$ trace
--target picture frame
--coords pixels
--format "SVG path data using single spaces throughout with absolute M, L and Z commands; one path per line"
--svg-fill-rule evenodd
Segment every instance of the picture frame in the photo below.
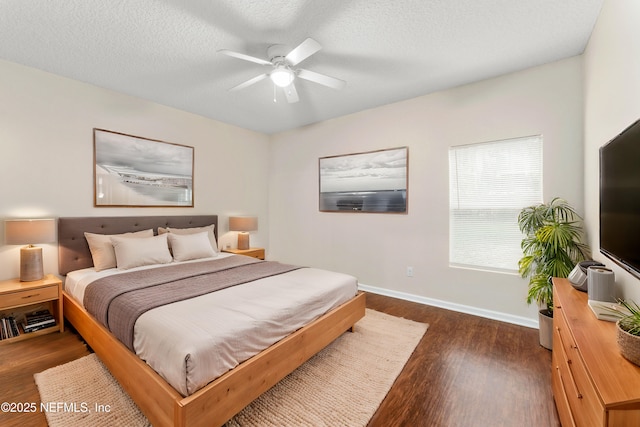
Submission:
M 319 158 L 319 211 L 324 212 L 379 213 L 408 214 L 408 168 L 409 162 L 407 146 L 387 149 L 324 157 Z
M 194 147 L 171 143 L 102 129 L 93 128 L 94 144 L 94 207 L 194 207 L 193 193 Z

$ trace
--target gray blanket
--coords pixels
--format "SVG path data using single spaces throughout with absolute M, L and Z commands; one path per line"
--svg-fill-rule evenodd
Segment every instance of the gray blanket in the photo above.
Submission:
M 300 267 L 242 256 L 224 258 L 192 263 L 179 264 L 118 274 L 99 279 L 90 284 L 86 289 L 83 302 L 86 310 L 105 326 L 122 342 L 133 351 L 133 332 L 136 319 L 145 312 L 163 305 L 199 296 L 222 289 L 294 270 Z

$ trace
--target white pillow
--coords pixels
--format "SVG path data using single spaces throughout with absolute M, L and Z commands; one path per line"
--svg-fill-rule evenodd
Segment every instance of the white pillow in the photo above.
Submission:
M 168 248 L 167 235 L 160 235 L 151 237 L 139 238 L 134 239 L 125 237 L 112 237 L 111 240 L 114 248 L 118 269 L 128 269 L 145 265 L 164 264 L 172 261 L 172 257 Z
M 188 228 L 172 228 L 168 227 L 166 228 L 158 227 L 158 234 L 171 233 L 183 235 L 198 233 L 206 231 L 207 232 L 210 243 L 211 246 L 216 253 L 218 252 L 218 248 L 214 232 L 215 224 L 213 224 L 208 226 Z
M 165 235 L 168 236 L 169 243 L 171 247 L 174 260 L 179 261 L 183 261 L 195 259 L 213 257 L 217 255 L 210 243 L 209 237 L 207 232 L 202 232 L 198 233 L 181 235 L 176 233 L 171 232 Z
M 131 238 L 146 237 L 150 237 L 154 235 L 152 229 L 135 232 L 110 235 L 89 233 L 85 232 L 84 234 L 89 246 L 92 257 L 95 270 L 98 271 L 116 267 L 116 258 L 113 246 L 111 241 L 111 237 L 126 237 Z

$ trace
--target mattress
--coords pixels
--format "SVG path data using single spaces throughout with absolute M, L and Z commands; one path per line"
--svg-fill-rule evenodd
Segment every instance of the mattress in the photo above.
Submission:
M 357 292 L 357 281 L 354 276 L 315 268 L 301 268 L 286 273 L 261 279 L 224 289 L 187 300 L 173 303 L 150 310 L 140 316 L 134 325 L 134 351 L 182 395 L 188 396 L 231 369 L 332 309 L 354 297 Z M 65 291 L 81 305 L 86 287 L 98 278 L 122 273 L 122 270 L 112 269 L 97 272 L 92 268 L 70 272 L 65 282 Z M 216 258 L 240 255 L 221 253 Z M 164 268 L 164 266 L 146 266 L 137 268 Z

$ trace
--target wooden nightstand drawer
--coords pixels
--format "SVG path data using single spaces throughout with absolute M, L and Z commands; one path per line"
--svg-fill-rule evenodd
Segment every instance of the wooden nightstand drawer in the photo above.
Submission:
M 15 307 L 53 300 L 58 298 L 58 288 L 57 284 L 52 286 L 32 289 L 5 294 L 0 297 L 0 309 L 11 307 Z
M 265 259 L 265 249 L 263 248 L 251 248 L 249 249 L 244 250 L 238 249 L 224 249 L 224 252 L 232 253 L 234 254 L 248 256 L 256 258 L 263 260 Z
M 243 255 L 252 257 L 260 259 L 264 259 L 264 249 L 249 249 L 251 250 L 247 250 Z

